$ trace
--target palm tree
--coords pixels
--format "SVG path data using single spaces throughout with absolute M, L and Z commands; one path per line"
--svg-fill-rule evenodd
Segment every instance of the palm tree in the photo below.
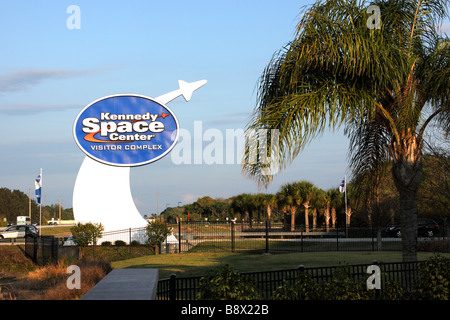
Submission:
M 298 206 L 302 203 L 302 199 L 298 191 L 298 189 L 295 183 L 289 183 L 283 185 L 278 193 L 276 194 L 277 198 L 277 205 L 284 213 L 291 212 L 291 224 L 290 231 L 295 231 L 295 216 Z
M 276 195 L 272 194 L 264 194 L 262 200 L 262 202 L 266 209 L 266 219 L 270 221 L 271 220 L 271 216 L 272 210 L 276 205 L 277 201 Z
M 329 199 L 327 193 L 323 190 L 319 188 L 317 188 L 316 193 L 314 197 L 313 204 L 314 211 L 313 212 L 313 229 L 317 228 L 317 211 L 323 209 L 325 215 L 325 219 L 327 219 L 327 214 L 329 219 L 329 211 L 327 212 L 328 203 Z M 326 222 L 327 228 L 328 226 L 328 222 Z
M 313 183 L 306 181 L 299 181 L 301 182 L 294 183 L 294 188 L 298 191 L 296 192 L 300 195 L 299 199 L 301 199 L 301 204 L 304 206 L 305 210 L 305 227 L 307 233 L 309 230 L 309 209 L 311 206 L 311 202 L 313 201 L 317 194 L 318 190 L 314 185 Z
M 277 130 L 279 139 L 275 142 L 276 148 L 267 148 L 268 157 L 278 161 L 249 161 L 253 150 L 245 149 L 243 165 L 243 172 L 253 178 L 262 186 L 267 186 L 274 177 L 266 172 L 285 169 L 306 145 L 328 128 L 334 130 L 343 126 L 350 140 L 350 166 L 354 175 L 369 170 L 382 170 L 382 164 L 391 160 L 393 177 L 399 194 L 402 231 L 403 261 L 417 261 L 417 193 L 422 175 L 422 155 L 424 131 L 431 122 L 435 122 L 448 133 L 450 128 L 450 42 L 447 36 L 440 35 L 437 30 L 443 19 L 450 17 L 447 10 L 450 0 L 380 0 L 376 2 L 381 14 L 381 24 L 379 29 L 368 26 L 372 13 L 367 13 L 366 1 L 360 0 L 319 0 L 307 9 L 298 24 L 295 39 L 277 53 L 264 71 L 259 82 L 256 109 L 247 127 L 247 132 L 262 130 Z M 252 139 L 257 139 L 259 135 L 253 135 L 248 141 L 249 145 L 257 145 Z

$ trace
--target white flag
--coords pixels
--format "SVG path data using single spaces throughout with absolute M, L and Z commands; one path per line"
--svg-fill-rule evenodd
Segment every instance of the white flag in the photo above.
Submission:
M 42 180 L 42 171 L 40 175 L 39 174 L 35 181 L 35 191 L 37 202 L 39 205 L 41 202 L 41 198 Z

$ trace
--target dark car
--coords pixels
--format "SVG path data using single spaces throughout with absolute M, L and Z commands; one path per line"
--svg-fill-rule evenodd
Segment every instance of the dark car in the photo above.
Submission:
M 14 225 L 9 227 L 8 227 L 0 232 L 0 239 L 7 238 L 19 238 L 32 237 L 36 237 L 40 234 L 38 228 L 32 225 Z
M 438 234 L 440 230 L 438 225 L 434 220 L 430 219 L 420 219 L 419 217 L 418 222 L 418 236 L 421 236 L 432 237 Z M 402 236 L 401 232 L 401 228 L 400 225 L 393 225 L 395 226 L 391 226 L 386 229 L 386 233 L 391 236 L 395 236 L 400 238 Z

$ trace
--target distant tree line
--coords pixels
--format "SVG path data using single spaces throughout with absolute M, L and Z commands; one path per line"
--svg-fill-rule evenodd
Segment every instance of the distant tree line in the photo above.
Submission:
M 28 195 L 19 190 L 12 190 L 4 187 L 0 189 L 0 226 L 4 226 L 9 222 L 15 223 L 17 220 L 17 216 L 29 216 L 30 210 L 30 200 Z M 42 223 L 45 224 L 53 218 L 58 221 L 59 217 L 59 204 L 53 204 L 51 205 L 46 205 L 42 207 Z M 39 206 L 35 200 L 31 198 L 31 221 L 39 223 L 40 213 Z M 72 208 L 61 208 L 61 220 L 73 220 L 73 212 Z
M 160 214 L 167 223 L 177 223 L 180 219 L 194 221 L 230 221 L 234 219 L 250 223 L 261 222 L 267 220 L 284 222 L 286 229 L 293 230 L 295 226 L 302 225 L 309 229 L 321 227 L 327 228 L 342 227 L 346 225 L 358 227 L 383 226 L 399 222 L 399 200 L 397 191 L 390 173 L 391 165 L 387 163 L 382 175 L 374 176 L 370 171 L 351 179 L 347 184 L 347 212 L 345 212 L 345 203 L 344 194 L 340 192 L 338 187 L 324 190 L 307 181 L 299 181 L 283 185 L 276 194 L 259 193 L 255 194 L 245 193 L 225 199 L 214 199 L 209 196 L 202 197 L 193 203 L 177 207 L 168 207 Z M 428 153 L 424 158 L 424 172 L 422 186 L 418 195 L 419 217 L 426 217 L 434 219 L 440 224 L 449 224 L 450 191 L 449 180 L 449 154 L 437 153 Z

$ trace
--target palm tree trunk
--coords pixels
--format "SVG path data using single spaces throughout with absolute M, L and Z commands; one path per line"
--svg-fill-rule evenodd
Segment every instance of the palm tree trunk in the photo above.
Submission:
M 317 211 L 316 207 L 313 211 L 313 229 L 316 229 L 317 227 Z
M 309 215 L 308 217 L 309 213 L 309 202 L 303 204 L 305 208 L 305 231 L 308 232 L 309 232 Z
M 292 233 L 295 229 L 295 219 L 296 207 L 291 207 L 291 231 Z
M 351 213 L 352 208 L 351 210 L 350 206 L 347 210 L 346 215 L 346 219 L 347 227 L 350 227 L 350 223 L 352 211 Z
M 335 228 L 336 226 L 336 222 L 337 218 L 336 215 L 336 211 L 335 207 L 332 207 L 331 211 L 332 217 L 332 227 Z
M 402 238 L 402 253 L 404 262 L 411 261 L 417 261 L 417 216 L 418 212 L 417 199 L 417 194 L 422 176 L 422 167 L 421 148 L 416 141 L 415 137 L 411 136 L 408 143 L 404 143 L 399 146 L 394 144 L 396 159 L 398 161 L 394 161 L 392 169 L 393 179 L 399 193 L 400 207 L 400 219 Z
M 330 215 L 330 210 L 328 206 L 325 210 L 325 219 L 326 229 L 327 233 L 329 231 Z

